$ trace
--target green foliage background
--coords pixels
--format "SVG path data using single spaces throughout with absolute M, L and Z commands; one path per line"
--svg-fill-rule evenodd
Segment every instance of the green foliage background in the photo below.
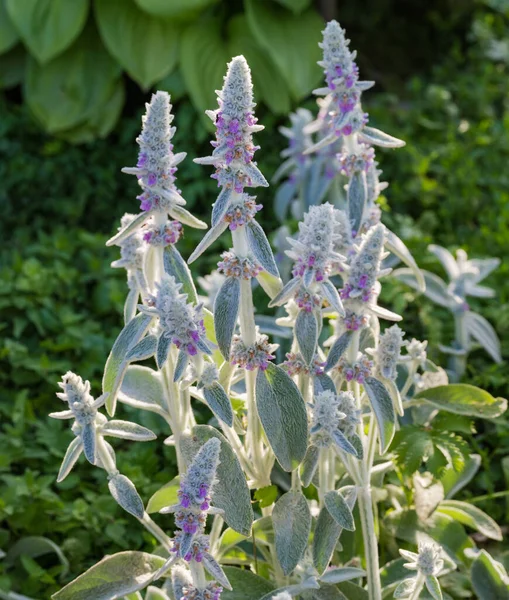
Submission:
M 107 553 L 150 546 L 151 539 L 110 499 L 102 473 L 82 465 L 61 485 L 54 484 L 60 462 L 71 435 L 61 424 L 45 417 L 55 406 L 56 382 L 67 369 L 77 370 L 97 392 L 107 353 L 121 326 L 121 312 L 126 288 L 123 274 L 108 267 L 117 252 L 103 245 L 125 211 L 136 212 L 136 183 L 119 173 L 122 166 L 134 164 L 141 112 L 151 88 L 168 89 L 175 101 L 177 150 L 189 153 L 179 169 L 179 183 L 192 211 L 207 220 L 216 189 L 205 170 L 190 160 L 208 152 L 209 133 L 199 115 L 216 105 L 213 90 L 219 87 L 227 59 L 233 54 L 244 53 L 252 66 L 260 120 L 267 128 L 257 136 L 259 166 L 269 178 L 275 171 L 284 142 L 277 130 L 287 111 L 301 104 L 315 108 L 309 92 L 320 80 L 318 41 L 323 22 L 316 7 L 308 0 L 183 1 L 145 0 L 0 0 L 0 85 L 7 90 L 0 102 L 0 240 L 0 520 L 0 548 L 6 550 L 25 535 L 44 535 L 60 544 L 71 565 L 67 574 L 54 554 L 0 563 L 0 588 L 43 598 Z M 509 256 L 509 111 L 507 89 L 509 53 L 509 6 L 505 0 L 420 1 L 368 0 L 360 16 L 356 0 L 343 0 L 335 13 L 359 52 L 361 74 L 378 82 L 376 91 L 366 94 L 366 106 L 374 125 L 409 142 L 404 150 L 378 153 L 388 188 L 385 221 L 407 241 L 420 265 L 442 274 L 426 247 L 431 241 L 455 249 L 461 246 L 474 256 Z M 168 433 L 162 422 L 136 411 L 132 418 L 152 428 L 161 439 L 144 444 L 118 442 L 118 462 L 145 499 L 174 475 L 173 451 L 159 443 Z M 463 493 L 467 498 L 506 489 L 509 482 L 509 464 L 502 460 L 509 447 L 508 423 L 502 419 L 478 425 L 478 435 L 463 434 L 483 457 L 485 471 Z M 387 301 L 404 313 L 407 335 L 430 339 L 433 359 L 441 360 L 435 347 L 452 336 L 449 316 L 395 282 L 383 290 Z M 493 323 L 502 341 L 504 357 L 509 357 L 509 264 L 506 260 L 487 283 L 497 289 L 497 299 L 474 306 Z M 508 395 L 507 365 L 493 365 L 481 351 L 473 353 L 465 380 L 499 395 Z M 490 499 L 478 505 L 503 524 L 509 525 L 509 504 Z M 260 193 L 266 231 L 273 232 L 277 224 L 271 209 L 272 187 Z M 187 229 L 180 248 L 187 257 L 200 234 Z M 199 264 L 202 274 L 212 270 L 219 246 Z

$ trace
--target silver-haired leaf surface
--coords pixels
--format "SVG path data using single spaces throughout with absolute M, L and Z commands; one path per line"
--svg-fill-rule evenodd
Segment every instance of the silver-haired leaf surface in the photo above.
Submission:
M 108 486 L 111 494 L 120 506 L 129 513 L 138 518 L 142 518 L 144 513 L 144 507 L 143 502 L 134 485 L 127 477 L 119 473 L 109 479 Z
M 137 344 L 145 334 L 152 320 L 151 316 L 139 314 L 130 321 L 120 333 L 116 340 L 108 357 L 105 367 L 102 384 L 103 393 L 109 393 L 106 403 L 106 407 L 107 411 L 110 416 L 114 415 L 116 406 L 117 394 L 128 366 L 128 362 L 126 356 L 133 346 Z
M 316 569 L 321 575 L 327 569 L 341 532 L 341 528 L 330 514 L 324 505 L 319 514 L 314 533 L 312 550 L 313 556 L 313 562 Z
M 331 377 L 323 373 L 316 375 L 313 379 L 314 389 L 314 393 L 317 394 L 322 393 L 320 392 L 328 390 L 337 395 L 336 387 Z
M 326 299 L 333 309 L 341 316 L 345 316 L 345 311 L 341 300 L 338 292 L 336 288 L 331 281 L 327 280 L 320 284 L 321 289 Z
M 233 411 L 230 400 L 224 389 L 218 382 L 214 382 L 210 387 L 203 388 L 203 395 L 209 407 L 217 418 L 225 423 L 231 428 L 233 425 Z
M 101 427 L 101 434 L 105 436 L 109 436 L 136 441 L 148 441 L 156 439 L 157 436 L 149 429 L 138 424 L 122 420 L 110 420 Z
M 277 459 L 283 469 L 289 472 L 296 468 L 304 458 L 307 448 L 308 428 L 306 407 L 302 395 L 293 381 L 283 369 L 270 363 L 265 371 L 259 370 L 256 379 L 256 398 L 257 410 L 266 435 Z
M 90 463 L 93 464 L 95 463 L 96 451 L 96 431 L 94 423 L 87 423 L 82 426 L 80 435 L 83 446 L 83 451 L 85 456 Z
M 222 568 L 212 555 L 207 552 L 203 556 L 203 565 L 208 572 L 212 577 L 215 580 L 223 587 L 227 589 L 231 589 L 231 586 L 229 582 L 227 577 Z
M 425 279 L 415 260 L 406 246 L 401 239 L 390 230 L 386 229 L 385 232 L 385 248 L 399 258 L 411 271 L 418 286 L 418 290 L 422 293 L 426 291 L 426 284 Z
M 293 278 L 285 285 L 271 301 L 268 306 L 270 307 L 282 305 L 292 298 L 297 291 L 301 284 L 300 278 Z
M 432 575 L 428 575 L 425 579 L 425 585 L 427 590 L 434 600 L 443 600 L 443 596 L 439 582 L 437 578 Z
M 164 271 L 169 275 L 173 276 L 177 282 L 182 284 L 181 292 L 188 295 L 187 302 L 197 303 L 197 292 L 188 266 L 174 245 L 171 244 L 164 249 L 163 258 Z
M 469 311 L 464 314 L 465 323 L 468 334 L 478 342 L 482 346 L 495 362 L 499 363 L 502 362 L 500 341 L 492 325 L 482 316 L 472 311 Z
M 189 355 L 185 349 L 181 348 L 178 353 L 175 367 L 174 372 L 173 381 L 176 382 L 180 380 L 185 371 L 189 361 Z
M 159 412 L 164 409 L 164 394 L 162 382 L 160 374 L 151 368 L 139 365 L 132 365 L 128 367 L 119 392 L 118 398 L 121 402 L 137 408 L 154 412 Z
M 318 323 L 314 312 L 310 311 L 300 310 L 296 318 L 294 330 L 301 354 L 308 365 L 310 365 L 314 357 L 318 340 Z
M 494 560 L 488 552 L 481 550 L 471 565 L 470 572 L 472 587 L 477 596 L 483 600 L 509 600 L 509 586 L 507 583 L 507 575 L 502 565 Z
M 153 586 L 148 586 L 145 596 L 145 600 L 170 600 L 170 597 L 160 588 Z M 140 598 L 141 600 L 141 595 Z
M 255 220 L 251 220 L 245 227 L 249 249 L 252 253 L 255 259 L 259 262 L 263 269 L 275 277 L 279 277 L 279 272 L 275 262 L 271 247 L 265 234 L 262 228 Z
M 329 513 L 342 528 L 351 531 L 355 531 L 355 524 L 352 512 L 348 504 L 339 491 L 332 490 L 326 493 L 324 497 L 325 506 L 326 506 Z
M 329 569 L 323 574 L 319 577 L 319 581 L 326 583 L 335 584 L 354 579 L 365 577 L 366 575 L 365 571 L 361 569 L 353 567 L 341 567 L 337 568 L 333 568 Z
M 224 519 L 228 526 L 245 536 L 249 537 L 254 517 L 251 502 L 251 498 L 245 477 L 237 457 L 226 439 L 217 429 L 206 425 L 198 425 L 193 428 L 192 433 L 182 436 L 182 452 L 189 463 L 204 443 L 213 437 L 217 438 L 221 441 L 220 461 L 217 471 L 217 482 L 213 490 L 212 502 L 213 506 L 224 510 Z
M 424 295 L 437 304 L 447 308 L 451 307 L 453 299 L 444 281 L 436 275 L 424 270 L 420 270 L 425 283 Z M 393 271 L 392 276 L 420 292 L 422 287 L 419 280 L 417 279 L 413 269 L 409 268 L 401 268 Z
M 83 450 L 83 444 L 80 437 L 76 437 L 69 445 L 61 465 L 57 479 L 57 484 L 64 480 L 72 469 L 81 454 Z
M 367 394 L 378 425 L 380 448 L 381 455 L 386 452 L 394 436 L 396 427 L 395 424 L 395 413 L 391 397 L 383 383 L 373 377 L 368 377 L 363 384 L 365 390 Z
M 347 191 L 348 205 L 348 215 L 352 231 L 358 232 L 362 223 L 362 219 L 367 198 L 367 189 L 366 176 L 363 171 L 355 171 L 352 175 L 349 182 Z
M 233 567 L 225 567 L 224 571 L 234 591 L 224 590 L 221 595 L 221 600 L 258 600 L 275 589 L 270 581 L 255 574 L 249 570 Z
M 396 148 L 405 146 L 405 142 L 373 127 L 365 126 L 359 134 L 359 139 L 366 143 L 388 148 Z
M 106 557 L 52 596 L 53 600 L 105 600 L 117 600 L 128 594 L 144 588 L 150 581 L 154 574 L 163 566 L 165 559 L 161 557 L 143 552 L 129 551 L 115 554 Z
M 213 242 L 217 240 L 220 235 L 225 231 L 227 227 L 227 222 L 221 221 L 216 225 L 209 230 L 207 232 L 200 242 L 191 255 L 188 260 L 188 264 L 190 264 L 196 260 Z
M 327 359 L 325 367 L 325 371 L 328 371 L 335 367 L 339 361 L 339 360 L 348 348 L 351 338 L 353 331 L 347 330 L 335 341 L 333 345 L 330 349 Z
M 503 538 L 501 529 L 495 521 L 487 514 L 476 506 L 467 502 L 451 500 L 443 500 L 438 507 L 438 511 L 451 517 L 457 521 L 479 532 L 488 538 L 501 542 Z
M 145 360 L 153 356 L 156 350 L 157 342 L 157 337 L 154 335 L 148 335 L 142 339 L 135 345 L 132 347 L 126 355 L 126 360 L 130 362 L 141 360 Z
M 146 212 L 143 212 L 139 214 L 123 228 L 105 243 L 108 247 L 119 243 L 123 241 L 128 237 L 133 234 L 150 218 L 152 213 L 150 211 Z
M 126 326 L 136 314 L 140 290 L 136 287 L 130 290 L 126 298 L 124 306 L 124 322 Z
M 503 414 L 507 409 L 507 400 L 503 398 L 495 398 L 486 391 L 474 386 L 467 384 L 450 384 L 427 389 L 416 394 L 412 400 L 413 404 L 421 401 L 432 405 L 440 409 L 457 414 L 489 419 L 495 418 Z
M 163 370 L 162 369 L 168 358 L 171 345 L 171 338 L 166 336 L 163 332 L 158 339 L 156 353 L 156 363 L 159 370 Z
M 302 463 L 300 473 L 300 478 L 301 482 L 304 487 L 308 487 L 311 483 L 316 472 L 318 465 L 320 450 L 317 446 L 310 445 L 307 450 L 306 454 Z
M 307 500 L 301 492 L 289 491 L 278 499 L 274 506 L 272 516 L 277 557 L 285 575 L 292 573 L 303 555 L 306 548 L 311 528 L 311 516 Z
M 224 187 L 219 194 L 218 197 L 214 203 L 212 209 L 211 222 L 211 226 L 214 226 L 222 220 L 228 208 L 229 202 L 232 195 L 232 188 Z
M 238 316 L 240 300 L 240 279 L 229 277 L 223 283 L 216 296 L 214 304 L 214 325 L 217 342 L 221 353 L 227 362 L 230 358 L 230 354 L 231 344 Z

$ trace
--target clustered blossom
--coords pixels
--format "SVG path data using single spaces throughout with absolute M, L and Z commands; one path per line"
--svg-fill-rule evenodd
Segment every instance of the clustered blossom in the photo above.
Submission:
M 257 337 L 256 342 L 252 345 L 247 346 L 239 335 L 235 335 L 233 339 L 230 359 L 231 363 L 250 371 L 257 369 L 266 370 L 270 361 L 276 357 L 272 354 L 278 345 L 270 344 L 267 336 L 262 334 Z
M 251 221 L 255 216 L 264 206 L 256 203 L 256 197 L 245 194 L 242 194 L 241 200 L 243 201 L 230 207 L 226 212 L 224 218 L 225 221 L 228 225 L 230 230 L 234 231 L 239 227 L 244 225 Z
M 400 362 L 413 362 L 419 366 L 424 367 L 427 359 L 427 354 L 426 350 L 428 342 L 426 340 L 422 342 L 414 338 L 406 343 L 406 355 L 400 357 Z
M 355 363 L 350 363 L 345 357 L 341 357 L 337 366 L 337 370 L 340 374 L 343 377 L 349 382 L 354 380 L 358 383 L 363 384 L 367 377 L 371 376 L 373 366 L 373 362 L 365 355 L 360 352 Z
M 305 361 L 300 353 L 294 353 L 290 352 L 286 354 L 286 360 L 281 365 L 287 372 L 291 376 L 302 374 L 318 376 L 324 372 L 324 367 L 326 363 L 321 360 L 316 354 L 310 366 Z
M 349 153 L 344 151 L 337 156 L 340 166 L 340 172 L 350 178 L 355 172 L 362 171 L 367 173 L 374 163 L 374 158 L 375 154 L 374 149 L 366 144 L 360 144 L 360 147 L 357 153 Z
M 267 182 L 253 161 L 254 155 L 258 147 L 253 144 L 252 134 L 262 129 L 253 113 L 254 104 L 250 69 L 244 57 L 238 55 L 229 63 L 222 90 L 218 94 L 218 100 L 219 108 L 214 111 L 207 111 L 208 116 L 213 120 L 216 126 L 216 140 L 211 143 L 214 148 L 212 156 L 194 160 L 201 164 L 213 164 L 216 168 L 216 172 L 211 177 L 218 180 L 218 186 L 225 187 L 239 193 L 243 193 L 244 187 L 267 186 Z
M 217 366 L 212 362 L 206 362 L 203 367 L 201 374 L 199 376 L 198 388 L 204 387 L 206 388 L 210 387 L 219 380 L 219 372 Z
M 363 328 L 367 326 L 369 320 L 367 316 L 362 314 L 358 314 L 353 311 L 349 309 L 346 309 L 346 314 L 343 320 L 343 324 L 346 330 L 352 331 L 356 331 Z
M 354 396 L 349 392 L 342 392 L 337 395 L 329 390 L 325 390 L 316 395 L 314 399 L 314 403 L 310 404 L 312 411 L 312 419 L 310 432 L 312 437 L 312 443 L 319 447 L 328 447 L 334 443 L 341 447 L 344 447 L 344 438 L 351 438 L 355 433 L 355 428 L 360 422 L 360 411 L 356 408 Z
M 240 258 L 232 251 L 226 251 L 221 254 L 222 261 L 218 262 L 218 271 L 228 277 L 229 277 L 247 280 L 257 276 L 262 271 L 262 267 L 256 262 L 248 257 Z
M 286 254 L 295 261 L 292 273 L 294 277 L 301 277 L 308 285 L 314 281 L 319 283 L 328 277 L 332 269 L 332 265 L 345 258 L 335 252 L 334 248 L 338 241 L 340 236 L 337 230 L 337 211 L 329 202 L 319 206 L 312 206 L 304 218 L 303 222 L 299 222 L 299 231 L 297 239 L 287 238 L 292 247 Z
M 420 542 L 418 546 L 418 553 L 411 552 L 406 550 L 399 550 L 400 554 L 405 558 L 412 561 L 403 565 L 406 568 L 410 570 L 416 570 L 426 577 L 431 576 L 436 576 L 441 572 L 444 567 L 444 561 L 442 557 L 442 549 L 438 544 L 425 542 Z
M 384 274 L 380 269 L 381 262 L 384 255 L 384 245 L 385 235 L 384 226 L 380 224 L 370 230 L 366 235 L 362 241 L 358 252 L 351 264 L 347 281 L 341 292 L 341 298 L 346 299 L 358 299 L 368 303 L 372 299 L 373 289 L 377 281 L 378 277 Z
M 163 246 L 163 247 L 176 244 L 183 235 L 183 228 L 181 222 L 174 220 L 169 220 L 165 223 L 158 225 L 149 222 L 145 228 L 144 226 L 143 240 L 149 244 L 155 246 Z
M 315 294 L 305 288 L 301 288 L 296 294 L 294 299 L 298 307 L 306 312 L 310 312 L 317 308 L 321 307 L 322 303 L 322 298 L 317 294 Z
M 193 537 L 191 545 L 183 557 L 186 562 L 190 562 L 193 560 L 199 563 L 201 563 L 209 549 L 210 544 L 209 541 L 209 536 L 204 534 L 198 534 Z M 185 534 L 190 532 L 182 531 L 176 531 L 173 541 L 172 551 L 180 555 L 181 553 L 181 541 Z
M 393 325 L 385 330 L 385 331 L 380 337 L 378 348 L 376 349 L 375 356 L 378 371 L 385 379 L 396 379 L 397 373 L 397 364 L 400 359 L 400 355 L 401 349 L 404 344 L 403 338 L 404 333 L 398 325 Z
M 97 414 L 97 408 L 102 404 L 103 400 L 100 403 L 96 402 L 90 393 L 90 381 L 85 381 L 79 376 L 69 371 L 62 377 L 62 381 L 57 384 L 61 387 L 63 391 L 56 394 L 58 398 L 68 403 L 69 409 L 68 418 L 74 417 L 78 425 L 82 426 L 90 424 L 95 421 Z M 61 415 L 56 418 L 62 418 L 63 413 L 52 413 L 52 415 Z
M 177 600 L 219 600 L 222 592 L 224 589 L 215 582 L 211 582 L 203 589 L 199 589 L 191 584 L 187 585 L 183 587 L 183 595 Z
M 170 338 L 172 343 L 192 356 L 196 355 L 199 350 L 209 353 L 210 352 L 205 339 L 205 330 L 201 305 L 193 306 L 187 302 L 187 294 L 180 293 L 182 286 L 170 275 L 164 274 L 160 282 L 156 282 L 156 293 L 148 297 L 147 306 L 140 306 L 141 311 L 150 314 L 156 314 L 159 318 L 159 322 L 163 337 Z

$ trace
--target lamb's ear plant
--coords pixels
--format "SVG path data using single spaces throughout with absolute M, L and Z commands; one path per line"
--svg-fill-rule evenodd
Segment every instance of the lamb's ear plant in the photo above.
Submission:
M 253 158 L 258 149 L 252 137 L 264 128 L 257 121 L 249 66 L 243 56 L 232 58 L 218 96 L 218 109 L 206 112 L 217 128 L 211 156 L 194 160 L 213 167 L 219 190 L 212 207 L 210 227 L 186 263 L 176 247 L 184 226 L 207 227 L 184 208 L 185 200 L 176 186 L 176 166 L 185 156 L 173 153 L 170 102 L 166 92 L 154 93 L 144 118 L 137 166 L 123 170 L 139 177 L 141 213 L 123 217 L 119 232 L 107 243 L 120 246 L 121 258 L 112 264 L 127 269 L 129 291 L 125 306 L 125 322 L 105 366 L 102 395 L 94 401 L 88 384 L 72 373 L 65 374 L 60 395 L 70 408 L 52 417 L 75 419 L 74 436 L 58 479 L 65 477 L 82 452 L 89 462 L 106 470 L 113 498 L 153 535 L 159 547 L 153 553 L 126 551 L 107 557 L 54 595 L 54 599 L 141 599 L 140 589 L 148 588 L 144 599 L 201 600 L 317 600 L 400 597 L 418 598 L 423 590 L 438 600 L 454 572 L 471 578 L 474 591 L 480 586 L 509 590 L 503 574 L 464 532 L 463 524 L 500 540 L 499 526 L 475 506 L 451 499 L 480 466 L 465 444 L 439 428 L 440 409 L 457 416 L 496 418 L 506 409 L 506 402 L 469 385 L 448 385 L 446 372 L 426 359 L 426 342 L 407 340 L 397 324 L 403 317 L 378 304 L 382 279 L 392 273 L 386 262 L 390 252 L 407 265 L 421 290 L 425 280 L 404 244 L 381 223 L 377 199 L 382 188 L 372 146 L 399 147 L 403 142 L 369 126 L 359 99 L 372 84 L 361 80 L 342 28 L 334 20 L 325 27 L 323 45 L 326 82 L 317 120 L 301 110 L 293 120 L 303 136 L 285 169 L 304 168 L 302 178 L 288 182 L 293 214 L 301 219 L 297 236 L 289 239 L 290 277 L 283 283 L 266 234 L 255 217 L 262 207 L 246 190 L 269 185 Z M 153 439 L 153 434 L 141 426 L 113 418 L 122 403 L 158 414 L 169 427 L 166 443 L 175 447 L 179 474 L 144 503 L 129 480 L 119 472 L 107 435 L 140 441 Z M 251 280 L 255 278 L 267 294 L 270 307 L 281 306 L 279 326 L 291 332 L 291 345 L 282 364 L 275 364 L 275 345 L 255 325 Z M 220 236 L 230 231 L 233 247 L 222 255 L 215 273 L 199 280 L 209 299 L 198 296 L 189 267 Z M 198 426 L 192 409 L 196 401 L 210 410 L 211 424 Z M 156 524 L 150 514 L 174 514 L 174 523 L 161 516 Z M 112 420 L 97 411 L 103 404 Z M 134 364 L 148 359 L 153 366 Z

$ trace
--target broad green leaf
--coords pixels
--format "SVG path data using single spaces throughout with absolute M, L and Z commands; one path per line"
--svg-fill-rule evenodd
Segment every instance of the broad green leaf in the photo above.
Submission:
M 105 600 L 115 600 L 138 590 L 143 589 L 159 569 L 163 566 L 165 558 L 142 552 L 129 551 L 115 554 L 106 557 L 52 596 L 53 600 Z
M 157 17 L 168 17 L 180 19 L 186 19 L 197 15 L 200 11 L 213 4 L 219 2 L 216 0 L 135 0 L 137 5 L 146 12 Z
M 274 507 L 272 516 L 277 557 L 285 575 L 289 575 L 295 568 L 302 557 L 306 548 L 311 528 L 311 516 L 307 500 L 301 492 L 291 491 L 280 497 Z
M 145 595 L 145 600 L 170 600 L 170 597 L 161 589 L 154 586 L 149 586 Z
M 110 478 L 108 485 L 110 492 L 119 505 L 130 514 L 140 519 L 143 517 L 144 511 L 143 501 L 139 495 L 133 482 L 125 476 L 119 473 Z
M 284 470 L 291 471 L 301 463 L 306 453 L 308 433 L 307 413 L 302 395 L 293 381 L 283 369 L 271 363 L 265 371 L 259 370 L 256 379 L 256 398 L 257 410 L 265 432 L 276 457 Z
M 160 412 L 164 407 L 164 394 L 161 377 L 157 372 L 150 368 L 138 365 L 132 365 L 128 367 L 120 388 L 118 399 L 124 403 L 134 407 L 155 412 Z
M 15 25 L 18 32 L 24 43 L 39 63 L 44 64 L 55 58 L 68 48 L 81 32 L 87 19 L 88 9 L 88 0 L 43 0 L 6 0 L 6 7 L 10 18 Z
M 13 48 L 19 39 L 18 33 L 8 14 L 6 7 L 6 0 L 0 0 L 0 54 L 2 54 Z
M 472 586 L 476 594 L 483 600 L 509 600 L 509 587 L 507 583 L 507 576 L 502 565 L 494 560 L 485 550 L 481 550 L 479 554 L 473 562 L 470 571 Z
M 179 475 L 154 493 L 148 502 L 146 510 L 148 514 L 159 512 L 162 508 L 170 506 L 178 503 L 178 492 L 180 488 L 180 478 Z
M 495 398 L 485 391 L 472 385 L 464 384 L 451 384 L 427 389 L 420 392 L 415 395 L 412 402 L 416 400 L 428 403 L 440 409 L 458 414 L 489 419 L 498 417 L 507 410 L 507 400 L 500 398 Z
M 24 555 L 34 558 L 50 553 L 56 554 L 62 566 L 62 575 L 65 576 L 69 569 L 69 562 L 59 546 L 49 539 L 41 536 L 28 536 L 20 539 L 10 547 L 5 556 L 5 566 L 12 566 L 17 558 Z
M 291 108 L 291 102 L 287 85 L 282 81 L 278 69 L 270 55 L 262 48 L 249 30 L 246 15 L 238 14 L 231 19 L 228 25 L 230 55 L 235 56 L 240 54 L 244 55 L 252 70 L 254 93 L 256 97 L 267 105 L 274 114 L 287 114 Z
M 380 448 L 380 453 L 384 454 L 387 450 L 395 434 L 395 415 L 392 400 L 387 390 L 382 382 L 372 377 L 368 377 L 363 384 L 370 401 L 372 409 L 377 421 L 379 434 Z
M 341 583 L 337 586 L 347 600 L 369 600 L 369 596 L 367 591 L 363 588 L 349 581 L 346 581 Z
M 311 0 L 276 0 L 280 5 L 284 6 L 293 12 L 298 14 L 311 5 Z
M 466 485 L 471 481 L 479 469 L 481 462 L 481 456 L 476 454 L 471 454 L 469 458 L 466 461 L 462 469 L 456 472 L 452 466 L 446 468 L 440 479 L 441 482 L 444 488 L 445 496 L 447 499 L 451 498 Z
M 109 416 L 114 416 L 116 405 L 116 397 L 128 366 L 126 356 L 128 352 L 143 336 L 147 330 L 153 318 L 143 314 L 139 314 L 130 321 L 120 333 L 115 342 L 106 363 L 103 378 L 103 393 L 110 393 L 105 403 Z
M 169 245 L 164 249 L 163 258 L 165 272 L 175 278 L 183 286 L 181 292 L 188 294 L 188 302 L 197 303 L 197 295 L 195 286 L 188 266 L 174 245 Z
M 251 498 L 244 473 L 236 456 L 226 439 L 220 432 L 212 427 L 204 425 L 199 425 L 194 427 L 191 434 L 185 435 L 182 439 L 182 450 L 187 460 L 191 461 L 203 444 L 212 437 L 218 438 L 221 442 L 220 461 L 217 471 L 217 483 L 214 487 L 213 500 L 213 505 L 225 511 L 224 519 L 228 526 L 246 536 L 250 535 L 254 516 L 251 504 Z
M 180 66 L 184 80 L 192 101 L 196 108 L 202 112 L 208 109 L 216 109 L 217 103 L 214 90 L 221 89 L 223 77 L 226 73 L 226 66 L 230 57 L 220 33 L 221 27 L 220 23 L 210 18 L 205 21 L 199 21 L 193 24 L 184 31 L 181 42 L 180 59 Z
M 292 14 L 274 3 L 246 0 L 245 5 L 246 13 L 250 29 L 257 41 L 271 57 L 279 70 L 280 77 L 285 80 L 294 99 L 299 100 L 308 95 L 320 80 L 322 76 L 320 69 L 316 63 L 321 59 L 321 51 L 318 45 L 322 38 L 321 34 L 324 24 L 321 18 L 314 10 L 310 9 L 298 15 Z
M 8 89 L 16 86 L 23 82 L 25 74 L 27 54 L 21 44 L 14 47 L 14 48 L 0 56 L 0 89 Z
M 258 600 L 267 594 L 271 592 L 274 588 L 273 584 L 268 580 L 258 576 L 246 569 L 242 569 L 234 567 L 225 567 L 224 571 L 234 591 L 224 590 L 221 595 L 221 600 Z
M 70 49 L 46 65 L 39 65 L 32 57 L 28 60 L 26 77 L 25 98 L 30 109 L 48 132 L 54 134 L 85 124 L 96 116 L 96 112 L 111 99 L 117 87 L 121 86 L 120 77 L 120 67 L 107 53 L 93 27 L 88 27 Z
M 496 522 L 488 515 L 480 509 L 473 505 L 466 502 L 451 500 L 446 500 L 441 502 L 438 508 L 439 512 L 448 515 L 457 521 L 480 532 L 487 537 L 494 540 L 502 541 L 502 531 Z
M 175 68 L 178 58 L 179 36 L 179 27 L 170 20 L 165 20 L 151 16 L 137 7 L 133 0 L 94 0 L 95 14 L 101 36 L 111 55 L 115 57 L 131 77 L 145 90 L 149 89 L 155 82 L 165 77 Z
M 278 495 L 278 489 L 276 485 L 270 485 L 257 489 L 254 494 L 254 498 L 259 504 L 259 508 L 265 508 L 272 505 L 277 499 Z

